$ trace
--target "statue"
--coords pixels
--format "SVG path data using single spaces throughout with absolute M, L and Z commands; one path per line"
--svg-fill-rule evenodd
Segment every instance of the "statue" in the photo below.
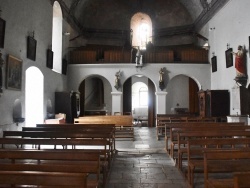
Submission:
M 115 78 L 116 76 L 115 81 L 115 86 L 114 87 L 118 90 L 120 87 L 120 78 L 121 74 L 120 69 L 117 73 L 116 71 Z
M 238 51 L 236 52 L 232 52 L 233 55 L 235 55 L 235 64 L 236 72 L 236 76 L 234 80 L 238 83 L 242 84 L 240 85 L 245 85 L 247 81 L 247 74 L 245 60 L 245 55 L 243 47 L 240 44 L 238 47 Z
M 245 77 L 246 75 L 246 68 L 244 60 L 244 52 L 243 47 L 239 45 L 238 47 L 238 51 L 236 53 L 234 52 L 232 52 L 234 56 L 235 54 L 235 63 L 236 73 L 236 77 Z
M 160 76 L 159 77 L 159 87 L 162 91 L 163 90 L 165 86 L 163 78 L 163 74 L 164 74 L 163 68 L 161 68 L 159 72 Z

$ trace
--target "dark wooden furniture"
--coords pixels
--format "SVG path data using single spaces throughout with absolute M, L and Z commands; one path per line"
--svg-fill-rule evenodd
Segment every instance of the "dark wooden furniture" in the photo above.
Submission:
M 66 114 L 66 122 L 68 123 L 72 123 L 74 122 L 74 118 L 78 117 L 80 114 L 80 94 L 76 92 L 55 92 L 55 114 L 62 113 Z
M 200 90 L 198 93 L 199 102 L 199 106 L 200 116 L 203 117 L 225 117 L 229 115 L 230 113 L 230 96 L 228 90 L 205 90 L 207 91 Z

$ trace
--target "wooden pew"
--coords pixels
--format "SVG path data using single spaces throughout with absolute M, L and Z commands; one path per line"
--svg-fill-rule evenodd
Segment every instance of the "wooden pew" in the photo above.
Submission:
M 248 172 L 235 172 L 233 176 L 234 182 L 234 188 L 245 188 L 250 187 L 250 171 Z
M 112 153 L 111 154 L 115 153 L 115 125 L 111 125 L 103 127 L 100 131 L 100 127 L 96 125 L 86 125 L 78 124 L 80 125 L 72 124 L 63 124 L 58 126 L 57 124 L 38 124 L 37 127 L 24 127 L 23 126 L 22 131 L 52 131 L 75 132 L 89 132 L 100 133 L 101 135 L 104 133 L 110 133 L 111 135 L 110 148 L 108 149 L 110 149 Z
M 224 122 L 215 122 L 217 123 L 209 122 L 188 122 L 186 123 L 177 123 L 167 124 L 165 125 L 167 130 L 169 130 L 169 134 L 166 133 L 165 136 L 165 147 L 166 151 L 168 151 L 172 158 L 173 156 L 173 148 L 171 148 L 172 146 L 177 145 L 177 134 L 178 130 L 180 133 L 180 129 L 189 129 L 190 127 L 194 127 L 195 130 L 195 127 L 207 127 L 213 129 L 217 127 L 226 126 L 245 126 L 245 124 L 241 122 L 228 123 Z M 170 145 L 170 147 L 167 145 L 171 144 Z M 168 149 L 170 148 L 170 150 Z
M 78 168 L 83 170 L 81 172 L 91 173 L 89 174 L 95 174 L 96 178 L 88 182 L 89 185 L 96 186 L 100 185 L 100 173 L 101 169 L 100 156 L 100 152 L 88 152 L 76 150 L 72 151 L 73 150 L 59 150 L 61 151 L 55 150 L 8 150 L 0 150 L 0 155 L 1 163 L 5 163 L 20 164 L 27 163 L 40 164 L 45 164 L 53 166 L 54 165 L 76 165 L 70 168 Z M 102 169 L 103 173 L 103 182 L 105 186 L 107 175 L 107 169 Z M 101 168 L 105 168 L 104 166 Z M 68 171 L 71 172 L 73 171 Z
M 101 126 L 105 126 L 105 124 L 115 124 L 116 130 L 115 137 L 118 138 L 130 138 L 133 140 L 134 140 L 134 136 L 133 117 L 130 115 L 112 115 L 110 116 L 87 116 L 76 118 L 74 120 L 74 124 L 101 124 Z
M 224 138 L 229 137 L 227 138 L 242 137 L 249 137 L 250 135 L 250 131 L 244 130 L 239 130 L 233 129 L 231 130 L 224 127 L 223 128 L 223 129 L 218 128 L 215 130 L 200 130 L 194 131 L 178 132 L 177 140 L 178 144 L 177 143 L 178 149 L 178 155 L 182 155 L 184 152 L 187 153 L 187 147 L 181 148 L 181 145 L 187 145 L 187 140 L 191 138 L 194 139 L 220 138 Z M 178 161 L 181 157 L 178 157 L 180 158 L 176 160 Z
M 226 172 L 233 175 L 234 172 L 246 172 L 250 171 L 250 150 L 248 149 L 234 149 L 236 150 L 230 149 L 232 150 L 205 150 L 204 153 L 204 180 L 205 188 L 211 187 L 218 188 L 225 188 L 234 187 L 234 182 L 233 178 L 211 178 L 209 175 L 213 173 L 226 173 Z
M 193 126 L 177 127 L 171 128 L 171 144 L 170 153 L 172 157 L 174 157 L 174 153 L 175 145 L 178 145 L 177 149 L 179 153 L 180 151 L 181 146 L 180 148 L 181 144 L 182 146 L 186 144 L 186 139 L 178 140 L 177 136 L 178 138 L 177 134 L 183 132 L 201 131 L 220 131 L 222 130 L 229 131 L 227 130 L 231 131 L 236 130 L 234 131 L 239 131 L 244 130 L 242 131 L 249 130 L 250 130 L 250 129 L 248 126 L 244 125 L 233 126 L 226 124 L 225 125 L 221 124 L 218 126 L 210 126 L 210 127 L 205 124 L 203 125 L 205 126 L 199 125 L 201 126 Z M 185 152 L 187 150 L 182 150 L 181 152 Z M 176 136 L 176 140 L 175 142 L 175 138 Z
M 76 187 L 81 188 L 87 188 L 87 174 L 85 173 L 77 173 L 55 172 L 51 172 L 29 171 L 0 171 L 0 184 L 5 186 L 3 187 L 12 187 L 15 185 L 36 185 L 40 187 L 41 186 L 58 186 L 68 188 Z
M 194 187 L 194 176 L 195 170 L 204 171 L 204 166 L 203 151 L 205 150 L 224 149 L 229 150 L 227 149 L 245 148 L 249 148 L 250 144 L 250 138 L 210 138 L 212 139 L 206 138 L 208 139 L 189 139 L 187 142 L 187 155 L 188 161 L 187 168 L 188 172 L 187 177 L 191 187 Z

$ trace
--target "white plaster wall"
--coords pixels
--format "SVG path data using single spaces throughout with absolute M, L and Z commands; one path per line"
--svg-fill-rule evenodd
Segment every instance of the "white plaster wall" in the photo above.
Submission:
M 189 80 L 187 76 L 179 75 L 175 77 L 168 83 L 167 90 L 168 93 L 166 97 L 166 113 L 170 114 L 173 113 L 172 110 L 172 108 L 189 108 Z
M 248 69 L 247 71 L 248 75 L 250 74 L 249 57 L 249 47 L 250 25 L 249 13 L 250 7 L 250 0 L 230 0 L 227 4 L 214 18 L 209 21 L 209 23 L 200 31 L 208 35 L 210 47 L 210 59 L 212 56 L 213 51 L 217 58 L 217 72 L 211 73 L 211 89 L 226 89 L 230 91 L 230 95 L 231 103 L 232 105 L 232 89 L 235 85 L 235 81 L 233 79 L 235 78 L 236 74 L 234 66 L 226 69 L 225 51 L 227 50 L 227 44 L 230 44 L 230 46 L 236 53 L 238 44 L 239 45 L 245 46 L 247 51 L 247 65 Z M 230 110 L 230 114 L 236 114 L 231 105 Z M 213 30 L 209 30 L 210 27 Z M 247 84 L 249 84 L 249 79 Z
M 105 77 L 111 85 L 114 85 L 115 79 L 115 73 L 120 70 L 122 74 L 121 79 L 121 84 L 125 83 L 125 80 L 132 76 L 139 74 L 143 75 L 147 77 L 152 80 L 155 85 L 156 89 L 156 93 L 161 93 L 158 85 L 159 79 L 159 69 L 165 67 L 168 73 L 166 75 L 168 82 L 174 77 L 178 75 L 184 75 L 193 78 L 197 82 L 198 86 L 204 89 L 210 89 L 211 71 L 211 66 L 208 64 L 150 64 L 146 64 L 141 68 L 136 68 L 134 64 L 122 64 L 118 63 L 116 64 L 101 64 L 95 65 L 91 64 L 79 65 L 69 65 L 68 70 L 68 89 L 73 90 L 77 89 L 82 80 L 87 77 L 93 75 L 99 75 Z M 165 94 L 157 99 L 156 110 L 157 113 L 166 113 L 166 101 L 164 98 L 169 97 Z M 116 105 L 112 103 L 112 106 L 118 110 L 122 108 L 122 106 L 113 106 Z M 117 90 L 112 86 L 112 92 L 117 92 Z M 122 93 L 122 88 L 118 90 Z M 118 98 L 117 102 L 121 101 Z
M 49 0 L 41 0 L 43 1 L 35 0 L 1 0 L 0 5 L 2 13 L 0 17 L 6 21 L 5 36 L 5 44 L 3 49 L 0 49 L 3 54 L 4 61 L 6 60 L 8 53 L 18 58 L 23 60 L 22 81 L 22 87 L 21 91 L 10 90 L 3 87 L 3 96 L 0 97 L 0 120 L 1 130 L 14 130 L 21 129 L 21 126 L 25 126 L 25 122 L 18 127 L 13 122 L 12 116 L 14 103 L 15 99 L 20 99 L 22 104 L 23 117 L 25 117 L 25 72 L 29 67 L 34 66 L 38 68 L 44 76 L 44 117 L 46 114 L 46 110 L 47 100 L 50 99 L 54 105 L 54 91 L 61 91 L 66 89 L 66 76 L 54 72 L 46 67 L 46 51 L 52 42 L 52 6 Z M 27 50 L 27 42 L 26 42 L 28 34 L 34 31 L 35 33 L 35 38 L 37 41 L 36 62 L 26 58 Z M 4 78 L 5 76 L 6 64 L 3 68 Z

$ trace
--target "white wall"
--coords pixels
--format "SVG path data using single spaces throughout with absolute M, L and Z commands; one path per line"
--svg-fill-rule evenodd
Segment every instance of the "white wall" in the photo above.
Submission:
M 114 85 L 115 79 L 115 73 L 120 70 L 122 74 L 121 79 L 121 85 L 130 77 L 139 74 L 143 75 L 148 78 L 152 80 L 155 85 L 156 89 L 156 96 L 161 95 L 161 97 L 157 100 L 156 109 L 156 113 L 166 113 L 166 101 L 163 97 L 167 98 L 169 95 L 163 94 L 167 96 L 166 97 L 161 94 L 162 93 L 159 87 L 159 70 L 164 67 L 166 68 L 167 72 L 166 76 L 169 83 L 171 79 L 178 75 L 184 75 L 190 77 L 196 81 L 199 87 L 201 87 L 201 85 L 203 89 L 210 89 L 211 71 L 211 66 L 208 64 L 149 64 L 145 64 L 145 66 L 141 68 L 136 68 L 134 64 L 122 64 L 118 63 L 114 65 L 112 64 L 100 64 L 96 65 L 92 64 L 78 65 L 70 65 L 68 68 L 68 84 L 69 90 L 74 90 L 78 88 L 82 80 L 83 79 L 91 75 L 99 75 L 105 77 L 111 85 Z M 118 105 L 117 110 L 123 107 L 121 104 L 117 104 Z M 112 92 L 117 92 L 117 90 L 112 86 Z M 121 102 L 120 99 L 115 102 Z M 115 105 L 117 105 L 112 103 L 113 108 Z M 120 92 L 122 91 L 122 87 L 119 91 Z M 166 90 L 162 91 L 166 93 Z
M 54 72 L 46 67 L 46 51 L 52 43 L 52 6 L 49 0 L 36 1 L 32 0 L 0 0 L 1 14 L 1 18 L 6 21 L 5 36 L 5 44 L 3 49 L 0 49 L 3 55 L 4 60 L 6 60 L 8 53 L 18 58 L 23 60 L 22 81 L 22 86 L 21 91 L 17 91 L 4 88 L 3 94 L 0 98 L 0 120 L 1 130 L 14 130 L 21 129 L 21 126 L 25 126 L 25 122 L 18 127 L 14 124 L 12 116 L 14 103 L 16 99 L 21 99 L 23 115 L 25 118 L 25 72 L 29 67 L 34 66 L 40 70 L 44 76 L 44 113 L 46 116 L 46 110 L 47 100 L 50 99 L 54 105 L 54 91 L 61 91 L 66 89 L 66 76 Z M 27 50 L 27 36 L 34 31 L 35 33 L 35 39 L 37 40 L 36 57 L 36 62 L 26 58 Z M 5 82 L 5 77 L 6 63 L 3 68 L 4 78 L 4 84 Z
M 172 109 L 170 108 L 189 108 L 189 79 L 187 76 L 179 75 L 175 77 L 174 77 L 169 83 L 167 87 L 167 92 L 168 92 L 167 96 L 166 105 L 166 113 L 170 114 L 173 113 Z
M 202 29 L 203 34 L 208 36 L 209 40 L 210 48 L 210 57 L 212 57 L 213 51 L 217 57 L 217 72 L 211 73 L 211 89 L 226 89 L 230 91 L 231 104 L 232 104 L 232 89 L 235 85 L 234 79 L 236 75 L 234 64 L 232 67 L 226 68 L 225 52 L 227 49 L 227 44 L 230 44 L 230 47 L 234 49 L 232 50 L 236 53 L 238 45 L 245 46 L 247 51 L 247 65 L 248 69 L 247 71 L 248 75 L 250 74 L 249 57 L 249 47 L 250 25 L 249 13 L 250 7 L 250 0 L 230 0 L 227 4 L 211 21 Z M 232 114 L 236 114 L 231 105 L 230 113 Z M 210 27 L 213 30 L 209 30 Z

